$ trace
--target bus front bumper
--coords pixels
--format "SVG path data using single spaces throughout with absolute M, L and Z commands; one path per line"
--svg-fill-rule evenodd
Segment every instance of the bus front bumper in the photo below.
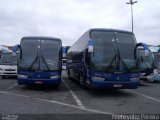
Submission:
M 17 78 L 19 86 L 20 85 L 24 85 L 22 84 L 27 85 L 35 85 L 33 84 L 42 85 L 59 85 L 61 82 L 61 78 L 53 79 L 39 79 L 27 78 L 23 79 L 21 78 Z
M 14 71 L 6 71 L 8 72 L 4 71 L 0 71 L 0 75 L 3 76 L 17 76 L 17 71 L 16 70 Z
M 139 80 L 124 81 L 104 81 L 92 80 L 91 82 L 91 86 L 96 89 L 134 89 L 138 88 L 139 84 Z

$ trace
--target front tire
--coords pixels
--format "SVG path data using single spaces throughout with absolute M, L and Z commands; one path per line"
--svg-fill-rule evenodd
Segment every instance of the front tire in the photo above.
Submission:
M 82 88 L 86 88 L 85 83 L 84 77 L 83 77 L 81 73 L 79 76 L 79 83 Z
M 2 75 L 2 78 L 5 79 L 7 77 L 4 75 Z
M 54 86 L 55 89 L 59 89 L 61 85 L 61 83 L 58 84 Z
M 70 69 L 67 69 L 67 74 L 69 78 L 70 76 Z

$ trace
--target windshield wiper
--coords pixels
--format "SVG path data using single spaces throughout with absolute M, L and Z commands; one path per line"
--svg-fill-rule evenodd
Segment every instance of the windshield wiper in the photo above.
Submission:
M 122 63 L 127 70 L 127 72 L 130 72 L 130 70 L 126 63 L 125 63 L 121 57 L 119 49 L 119 44 L 117 40 L 116 45 L 116 55 L 117 57 L 115 58 L 118 58 L 118 62 L 115 64 L 118 66 L 118 70 L 120 70 L 120 62 L 122 62 Z M 117 34 L 115 32 L 115 36 L 118 41 L 117 37 Z
M 50 70 L 50 69 L 46 61 L 42 55 L 41 57 L 45 64 L 48 70 Z
M 38 52 L 37 55 L 33 62 L 32 63 L 29 67 L 29 70 L 31 70 L 31 69 L 35 63 L 38 59 L 39 57 L 38 56 Z
M 116 53 L 116 48 L 113 42 L 114 51 L 115 55 L 107 67 L 106 69 L 108 72 L 111 66 L 115 60 L 117 56 Z
M 116 55 L 115 55 L 108 66 L 107 66 L 106 70 L 110 70 L 109 69 L 113 63 L 116 58 Z
M 127 70 L 127 72 L 130 72 L 130 70 L 126 64 L 120 56 L 120 60 Z
M 119 64 L 120 62 L 121 61 L 123 65 L 124 65 L 127 70 L 127 72 L 130 72 L 130 70 L 126 64 L 123 60 L 120 55 L 120 53 L 118 45 L 117 46 L 117 50 L 118 54 L 117 55 L 119 58 Z M 119 66 L 120 68 L 120 63 Z

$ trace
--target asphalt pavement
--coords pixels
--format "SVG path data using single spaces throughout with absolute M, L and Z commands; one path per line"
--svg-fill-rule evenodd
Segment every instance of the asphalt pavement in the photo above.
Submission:
M 41 86 L 30 86 L 18 85 L 16 78 L 8 78 L 4 79 L 0 78 L 0 113 L 3 114 L 42 114 L 74 114 L 85 115 L 104 114 L 108 115 L 119 114 L 160 114 L 160 83 L 153 83 L 145 82 L 137 89 L 127 90 L 129 89 L 119 90 L 94 90 L 84 89 L 80 87 L 78 83 L 73 80 L 69 79 L 63 70 L 62 79 L 62 83 L 59 89 L 53 87 Z

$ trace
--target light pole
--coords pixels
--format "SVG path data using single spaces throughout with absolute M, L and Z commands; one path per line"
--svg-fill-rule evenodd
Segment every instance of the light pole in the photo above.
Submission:
M 132 33 L 133 31 L 133 10 L 132 5 L 138 2 L 139 1 L 135 1 L 129 0 L 131 1 L 126 3 L 126 4 L 130 4 L 131 6 L 131 14 L 132 26 Z

